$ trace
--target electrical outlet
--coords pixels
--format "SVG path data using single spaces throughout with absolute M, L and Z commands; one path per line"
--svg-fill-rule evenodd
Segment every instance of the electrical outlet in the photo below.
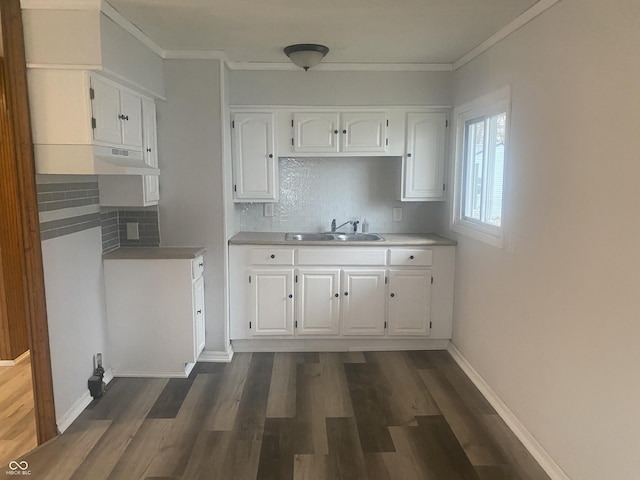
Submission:
M 394 222 L 398 222 L 402 221 L 402 208 L 400 207 L 397 207 L 393 208 L 393 220 Z
M 126 224 L 127 240 L 139 240 L 139 226 L 138 222 L 127 222 Z
M 272 203 L 265 203 L 264 206 L 264 212 L 263 210 L 264 217 L 273 217 L 274 215 L 274 204 Z

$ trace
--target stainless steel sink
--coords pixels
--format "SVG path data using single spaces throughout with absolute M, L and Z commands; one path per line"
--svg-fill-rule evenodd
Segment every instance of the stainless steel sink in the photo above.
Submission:
M 368 233 L 341 233 L 338 232 L 334 233 L 286 233 L 285 240 L 292 241 L 331 241 L 346 242 L 363 241 L 367 242 L 372 241 L 381 241 L 385 239 L 378 234 Z

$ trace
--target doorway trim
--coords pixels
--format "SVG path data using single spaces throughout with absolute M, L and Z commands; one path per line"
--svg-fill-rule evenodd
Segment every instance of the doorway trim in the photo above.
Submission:
M 21 218 L 22 241 L 15 251 L 8 254 L 21 255 L 24 261 L 26 302 L 28 332 L 31 355 L 35 413 L 38 445 L 58 435 L 56 423 L 45 291 L 35 174 L 34 152 L 31 133 L 22 16 L 19 0 L 1 0 L 0 5 L 0 13 L 5 65 L 4 73 L 6 82 L 6 99 L 9 112 L 9 121 L 13 131 L 14 156 L 16 176 L 15 180 L 18 194 L 15 204 L 16 214 Z

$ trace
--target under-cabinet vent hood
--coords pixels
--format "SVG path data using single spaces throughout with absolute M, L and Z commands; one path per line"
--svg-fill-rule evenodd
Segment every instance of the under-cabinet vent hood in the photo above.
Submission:
M 144 163 L 142 151 L 112 147 L 88 145 L 51 145 L 35 144 L 34 149 L 36 168 L 36 172 L 40 174 L 124 175 L 159 175 L 160 169 L 151 167 Z

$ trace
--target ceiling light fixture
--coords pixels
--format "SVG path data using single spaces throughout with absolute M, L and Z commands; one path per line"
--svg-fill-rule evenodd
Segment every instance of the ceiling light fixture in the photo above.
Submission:
M 306 71 L 310 68 L 320 63 L 329 51 L 329 48 L 323 45 L 313 44 L 298 44 L 287 46 L 283 51 L 295 65 L 302 68 Z

